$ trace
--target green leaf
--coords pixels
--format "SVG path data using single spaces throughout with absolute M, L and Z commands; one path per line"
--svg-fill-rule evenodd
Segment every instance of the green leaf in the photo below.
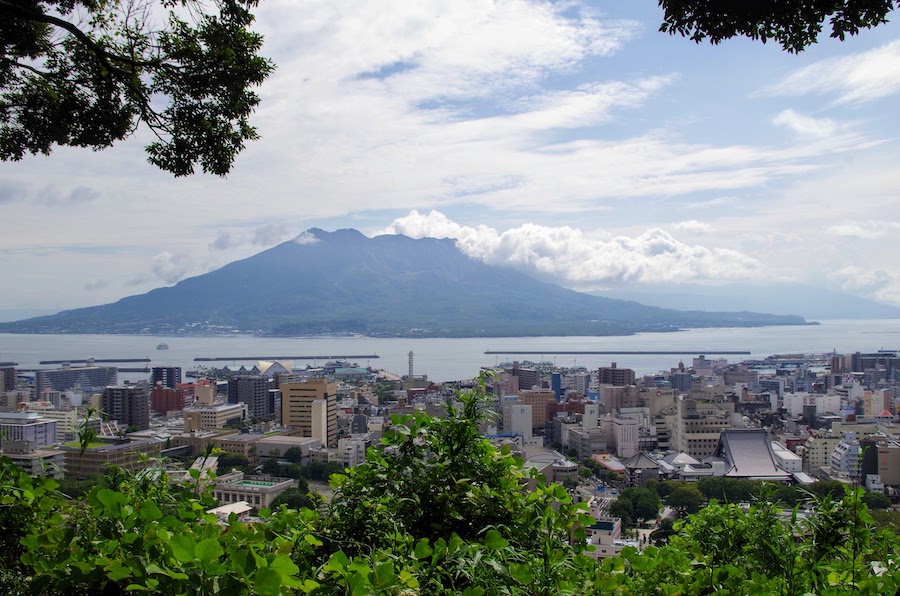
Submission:
M 217 539 L 211 538 L 200 541 L 196 546 L 195 555 L 202 561 L 212 561 L 216 560 L 224 554 L 224 550 Z
M 513 563 L 509 567 L 510 574 L 520 585 L 530 585 L 533 580 L 533 576 L 531 570 L 528 565 Z
M 311 534 L 307 534 L 304 536 L 304 540 L 311 545 L 317 547 L 322 546 L 323 542 Z
M 268 568 L 262 568 L 257 571 L 254 584 L 257 593 L 263 596 L 279 596 L 281 592 L 282 580 L 281 575 L 278 571 Z
M 146 501 L 141 505 L 140 516 L 143 521 L 154 521 L 162 518 L 162 513 L 157 505 L 151 501 Z
M 281 555 L 269 563 L 269 568 L 278 571 L 278 572 L 288 576 L 293 576 L 299 574 L 300 569 L 291 559 L 289 555 Z
M 413 558 L 420 560 L 424 559 L 428 557 L 432 554 L 433 550 L 429 544 L 428 538 L 422 538 L 416 543 L 413 555 Z
M 503 549 L 509 546 L 509 542 L 501 536 L 501 534 L 495 528 L 488 531 L 485 537 L 485 547 L 491 550 L 498 550 Z
M 184 563 L 194 560 L 195 542 L 193 536 L 186 534 L 179 534 L 172 537 L 170 544 L 173 555 L 179 563 Z

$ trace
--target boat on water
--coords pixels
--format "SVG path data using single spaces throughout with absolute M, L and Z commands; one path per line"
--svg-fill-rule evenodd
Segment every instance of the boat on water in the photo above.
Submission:
M 162 343 L 158 344 L 156 349 L 159 350 L 168 350 L 169 348 L 168 344 L 166 343 Z

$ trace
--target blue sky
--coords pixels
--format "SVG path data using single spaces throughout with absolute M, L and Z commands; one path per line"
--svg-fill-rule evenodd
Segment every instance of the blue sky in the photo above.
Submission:
M 827 39 L 798 55 L 742 38 L 711 47 L 657 32 L 662 13 L 654 1 L 544 2 L 531 1 L 353 2 L 273 0 L 258 7 L 258 28 L 278 69 L 261 89 L 262 103 L 254 119 L 262 138 L 247 148 L 226 180 L 202 175 L 176 180 L 145 163 L 146 132 L 103 153 L 70 148 L 0 166 L 0 279 L 5 280 L 0 309 L 61 309 L 105 303 L 205 272 L 291 238 L 311 227 L 456 238 L 465 253 L 493 264 L 508 265 L 575 289 L 596 290 L 626 284 L 799 281 L 900 305 L 900 269 L 893 240 L 900 227 L 900 190 L 897 95 L 900 91 L 900 23 L 890 23 L 843 42 Z

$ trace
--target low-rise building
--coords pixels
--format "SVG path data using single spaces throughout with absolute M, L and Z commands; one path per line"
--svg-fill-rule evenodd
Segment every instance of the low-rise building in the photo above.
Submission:
M 293 479 L 268 476 L 247 476 L 242 472 L 237 471 L 220 476 L 217 480 L 214 495 L 219 501 L 220 505 L 228 505 L 244 501 L 255 510 L 271 507 L 272 503 L 278 495 L 289 488 L 296 487 L 297 483 Z

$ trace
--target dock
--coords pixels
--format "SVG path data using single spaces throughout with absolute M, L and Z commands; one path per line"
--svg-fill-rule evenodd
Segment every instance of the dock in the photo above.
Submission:
M 623 350 L 615 351 L 538 351 L 532 350 L 528 351 L 520 350 L 488 350 L 483 353 L 487 355 L 600 355 L 690 355 L 694 354 L 711 355 L 751 355 L 750 351 L 697 350 L 686 349 L 687 350 L 667 351 L 627 351 Z

